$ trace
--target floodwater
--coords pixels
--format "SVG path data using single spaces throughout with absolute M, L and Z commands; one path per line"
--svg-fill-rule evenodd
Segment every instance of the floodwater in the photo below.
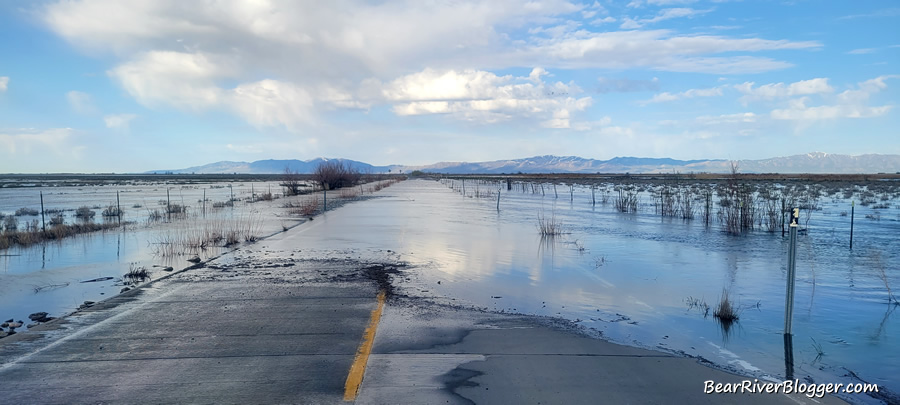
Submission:
M 12 318 L 28 322 L 28 315 L 37 312 L 48 312 L 53 318 L 72 312 L 86 301 L 99 301 L 119 293 L 129 282 L 122 277 L 133 268 L 145 267 L 151 271 L 151 280 L 167 275 L 164 267 L 182 268 L 192 264 L 186 260 L 195 255 L 205 258 L 219 255 L 229 248 L 210 246 L 203 249 L 165 253 L 162 249 L 169 240 L 204 228 L 209 224 L 241 224 L 254 227 L 256 236 L 265 236 L 297 224 L 299 219 L 288 215 L 281 207 L 287 201 L 298 201 L 306 196 L 253 202 L 253 198 L 269 192 L 276 194 L 282 190 L 276 182 L 218 183 L 181 185 L 159 183 L 98 186 L 94 185 L 29 188 L 0 188 L 0 213 L 10 216 L 21 207 L 39 211 L 42 192 L 45 211 L 60 210 L 67 224 L 76 222 L 75 209 L 88 205 L 95 213 L 94 222 L 119 220 L 102 216 L 102 209 L 118 202 L 123 212 L 122 221 L 129 223 L 123 227 L 68 237 L 59 241 L 50 241 L 25 247 L 15 246 L 0 252 L 0 321 Z M 166 202 L 189 207 L 185 215 L 168 217 L 166 213 Z M 26 222 L 36 221 L 40 228 L 40 216 L 22 215 L 17 217 L 20 229 L 24 229 Z M 152 210 L 164 213 L 158 220 L 148 220 Z
M 716 222 L 706 228 L 701 220 L 662 219 L 649 208 L 629 215 L 618 212 L 609 204 L 592 206 L 590 189 L 574 189 L 574 196 L 561 192 L 558 196 L 502 191 L 498 212 L 495 198 L 466 198 L 437 181 L 409 180 L 386 190 L 389 197 L 349 205 L 316 221 L 302 225 L 287 243 L 304 247 L 304 252 L 336 250 L 392 250 L 417 267 L 408 286 L 410 294 L 452 298 L 453 302 L 509 312 L 563 317 L 597 330 L 613 341 L 700 356 L 721 366 L 763 378 L 782 380 L 788 375 L 827 383 L 848 381 L 848 369 L 867 381 L 900 393 L 900 311 L 891 303 L 879 268 L 884 270 L 889 286 L 900 286 L 900 224 L 897 207 L 881 211 L 881 220 L 865 219 L 872 209 L 856 206 L 853 250 L 849 250 L 849 217 L 840 216 L 850 202 L 831 200 L 811 215 L 808 234 L 798 236 L 796 292 L 793 323 L 793 368 L 786 366 L 783 335 L 788 241 L 778 232 L 753 231 L 742 236 L 727 235 Z M 713 316 L 686 304 L 689 296 L 715 306 L 724 288 L 741 308 L 740 319 L 725 329 Z M 568 233 L 551 239 L 541 238 L 537 229 L 537 217 L 540 212 L 561 222 Z
M 702 357 L 721 366 L 764 378 L 809 377 L 818 382 L 846 382 L 850 371 L 869 382 L 900 393 L 900 307 L 888 303 L 888 286 L 900 288 L 900 208 L 856 207 L 853 250 L 849 249 L 850 218 L 840 213 L 849 210 L 849 201 L 826 198 L 810 219 L 808 233 L 798 236 L 796 294 L 793 323 L 793 369 L 785 364 L 783 331 L 788 242 L 779 232 L 753 231 L 739 237 L 725 233 L 720 224 L 661 217 L 644 203 L 637 213 L 620 213 L 609 203 L 592 205 L 590 189 L 576 187 L 572 197 L 560 188 L 559 196 L 501 190 L 499 210 L 495 198 L 466 198 L 438 181 L 410 179 L 379 192 L 380 198 L 349 204 L 293 229 L 279 242 L 312 257 L 392 250 L 414 266 L 403 284 L 409 294 L 500 311 L 564 317 L 601 332 L 608 340 Z M 122 289 L 117 280 L 80 284 L 91 277 L 120 277 L 132 264 L 186 266 L 186 256 L 158 257 L 148 240 L 176 224 L 139 224 L 132 229 L 79 236 L 59 242 L 0 252 L 0 265 L 0 316 L 21 318 L 41 310 L 55 316 L 73 310 L 85 300 L 97 301 Z M 279 231 L 287 218 L 276 216 L 282 200 L 264 203 L 242 204 L 217 215 L 238 215 L 255 210 L 261 213 L 263 234 Z M 709 313 L 687 304 L 692 300 L 714 307 L 725 288 L 740 308 L 740 320 L 725 328 Z M 186 203 L 195 207 L 203 189 L 216 201 L 229 199 L 231 190 L 206 186 L 180 190 Z M 123 209 L 137 203 L 151 207 L 166 195 L 164 185 L 151 194 L 135 191 L 130 201 L 121 193 Z M 543 239 L 536 228 L 539 213 L 563 224 L 566 234 Z M 81 198 L 104 205 L 114 201 L 115 193 L 89 198 L 73 196 L 60 197 L 66 208 L 76 208 Z M 0 189 L 0 212 L 37 204 L 11 199 L 9 191 Z M 34 198 L 17 189 L 15 198 Z M 130 210 L 136 215 L 147 215 L 145 208 Z M 55 195 L 44 192 L 45 203 Z M 249 184 L 240 193 L 249 194 Z

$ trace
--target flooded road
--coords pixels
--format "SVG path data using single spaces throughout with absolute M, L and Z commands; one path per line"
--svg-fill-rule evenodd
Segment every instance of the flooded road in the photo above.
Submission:
M 840 204 L 827 204 L 810 219 L 808 234 L 799 236 L 796 293 L 793 327 L 794 370 L 785 369 L 783 337 L 787 243 L 779 233 L 753 232 L 740 236 L 726 234 L 715 222 L 706 228 L 701 221 L 666 220 L 650 213 L 622 214 L 609 205 L 592 205 L 588 189 L 555 197 L 502 191 L 498 213 L 495 199 L 463 197 L 436 181 L 406 181 L 388 190 L 388 197 L 351 205 L 300 227 L 290 241 L 312 255 L 327 251 L 339 255 L 341 249 L 393 250 L 421 269 L 407 287 L 412 295 L 450 297 L 457 303 L 516 313 L 560 316 L 598 330 L 613 341 L 700 356 L 724 367 L 762 377 L 781 379 L 790 372 L 797 378 L 810 377 L 818 382 L 834 382 L 853 373 L 866 380 L 900 392 L 900 346 L 896 306 L 887 304 L 887 292 L 878 268 L 884 268 L 890 285 L 899 285 L 900 222 L 888 218 L 865 222 L 857 209 L 853 251 L 846 246 L 850 220 L 839 215 Z M 714 307 L 725 288 L 740 308 L 740 320 L 726 328 L 700 309 L 688 305 L 689 298 Z M 553 238 L 542 238 L 537 229 L 537 216 L 542 213 L 562 223 L 567 233 Z
M 291 230 L 277 242 L 310 258 L 340 257 L 360 252 L 395 255 L 415 266 L 401 293 L 498 311 L 563 317 L 599 331 L 611 341 L 703 357 L 719 366 L 763 378 L 782 380 L 787 374 L 824 383 L 847 381 L 851 373 L 900 393 L 900 350 L 898 306 L 889 304 L 887 286 L 900 286 L 900 225 L 896 208 L 883 209 L 878 220 L 865 218 L 873 209 L 857 207 L 853 250 L 848 249 L 849 218 L 840 214 L 849 208 L 849 201 L 829 200 L 810 216 L 809 233 L 799 236 L 792 350 L 795 364 L 792 369 L 785 364 L 783 334 L 787 241 L 779 232 L 754 231 L 738 236 L 725 233 L 719 223 L 659 217 L 643 202 L 637 213 L 619 213 L 611 203 L 591 205 L 591 191 L 583 187 L 547 195 L 501 190 L 499 209 L 495 198 L 470 198 L 432 180 L 407 180 L 377 193 L 378 198 L 346 205 Z M 112 281 L 84 284 L 79 281 L 111 275 L 119 277 L 134 263 L 147 266 L 186 264 L 184 254 L 164 259 L 153 254 L 149 241 L 157 230 L 140 228 L 125 232 L 109 231 L 44 245 L 13 249 L 0 259 L 0 316 L 29 313 L 54 308 L 75 309 L 83 300 L 97 300 L 117 293 L 122 286 Z M 725 288 L 740 310 L 740 321 L 724 328 L 701 304 L 714 307 Z M 276 215 L 280 201 L 252 206 L 262 214 L 264 234 L 281 230 L 283 218 Z M 563 235 L 543 239 L 537 229 L 539 215 L 556 220 L 565 228 Z

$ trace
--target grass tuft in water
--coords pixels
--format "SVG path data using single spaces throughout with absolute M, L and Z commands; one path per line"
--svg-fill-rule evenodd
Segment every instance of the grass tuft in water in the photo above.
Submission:
M 739 308 L 730 301 L 728 290 L 724 288 L 718 304 L 712 315 L 724 323 L 729 323 L 739 320 Z
M 551 217 L 546 217 L 543 212 L 539 213 L 537 218 L 538 220 L 537 226 L 539 231 L 542 236 L 554 236 L 559 235 L 563 233 L 563 226 L 560 221 L 556 220 L 555 215 L 551 215 Z

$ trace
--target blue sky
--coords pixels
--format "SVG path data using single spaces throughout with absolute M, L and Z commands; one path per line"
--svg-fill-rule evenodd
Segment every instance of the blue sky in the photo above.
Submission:
M 895 1 L 734 1 L 656 0 L 568 2 L 559 0 L 435 1 L 236 1 L 206 2 L 158 0 L 0 1 L 0 172 L 129 172 L 186 167 L 223 160 L 296 159 L 344 157 L 376 164 L 426 164 L 441 161 L 481 161 L 549 154 L 605 159 L 617 156 L 754 159 L 818 151 L 843 154 L 900 153 L 900 91 L 900 5 Z

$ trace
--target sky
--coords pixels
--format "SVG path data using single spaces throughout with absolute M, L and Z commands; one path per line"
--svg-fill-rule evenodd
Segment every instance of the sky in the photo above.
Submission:
M 689 159 L 759 159 L 818 151 L 837 154 L 900 153 L 900 3 L 893 1 L 752 1 L 652 0 L 575 2 L 558 0 L 254 1 L 106 0 L 29 1 L 0 0 L 0 173 L 129 172 L 182 168 L 225 160 L 348 158 L 378 165 L 514 159 L 547 154 L 602 159 L 625 156 Z

